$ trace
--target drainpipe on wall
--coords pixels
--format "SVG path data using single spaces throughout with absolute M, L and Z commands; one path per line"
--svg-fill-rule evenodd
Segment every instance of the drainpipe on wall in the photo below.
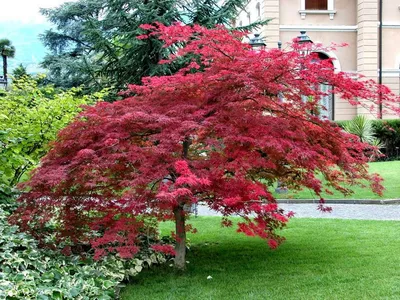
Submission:
M 383 39 L 382 36 L 382 22 L 383 16 L 382 18 L 383 12 L 383 0 L 380 0 L 379 5 L 379 31 L 378 50 L 379 54 L 378 61 L 379 74 L 378 75 L 378 82 L 381 86 L 382 82 L 382 55 L 383 57 L 382 48 Z M 380 91 L 379 94 L 379 116 L 381 120 L 383 118 L 382 111 L 383 111 L 382 104 L 382 95 Z

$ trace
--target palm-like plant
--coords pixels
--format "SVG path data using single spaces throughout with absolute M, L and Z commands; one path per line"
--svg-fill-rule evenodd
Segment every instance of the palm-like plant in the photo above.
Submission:
M 367 143 L 371 144 L 374 143 L 374 139 L 376 139 L 373 134 L 372 124 L 371 120 L 367 119 L 364 115 L 359 115 L 355 117 L 350 121 L 346 122 L 343 127 L 346 132 L 353 134 L 359 137 L 361 141 Z
M 2 57 L 3 61 L 3 72 L 4 78 L 7 82 L 7 59 L 9 58 L 13 58 L 15 55 L 15 48 L 12 44 L 10 40 L 6 39 L 0 39 L 0 53 Z
M 343 129 L 347 132 L 355 135 L 359 137 L 362 142 L 367 143 L 376 148 L 376 152 L 371 155 L 371 159 L 374 159 L 382 154 L 379 149 L 386 147 L 384 143 L 374 136 L 374 131 L 372 125 L 372 121 L 368 119 L 362 115 L 358 115 L 351 120 L 347 122 L 343 125 Z

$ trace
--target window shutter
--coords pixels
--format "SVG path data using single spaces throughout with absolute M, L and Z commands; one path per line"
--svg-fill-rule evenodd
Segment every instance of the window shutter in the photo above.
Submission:
M 328 0 L 306 0 L 306 5 L 305 9 L 308 10 L 327 10 L 328 6 Z

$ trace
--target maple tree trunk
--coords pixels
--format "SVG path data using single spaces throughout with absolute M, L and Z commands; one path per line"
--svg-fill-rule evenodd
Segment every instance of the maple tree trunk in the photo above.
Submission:
M 176 243 L 175 250 L 176 254 L 174 262 L 175 266 L 176 269 L 181 270 L 185 270 L 186 266 L 186 241 L 185 220 L 183 208 L 182 206 L 179 206 L 174 209 L 175 222 L 176 226 Z

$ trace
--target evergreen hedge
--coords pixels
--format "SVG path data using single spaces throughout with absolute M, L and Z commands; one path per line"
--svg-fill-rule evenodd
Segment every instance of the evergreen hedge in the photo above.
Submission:
M 386 159 L 400 159 L 400 119 L 394 119 L 390 120 L 373 120 L 372 125 L 374 132 L 375 136 L 381 140 L 385 144 L 385 148 L 382 149 L 382 152 L 386 155 Z
M 381 160 L 391 160 L 400 159 L 400 119 L 391 119 L 389 120 L 372 120 L 372 127 L 374 132 L 374 136 L 380 140 L 385 146 L 380 150 L 386 155 Z M 335 121 L 342 129 L 344 126 L 348 121 Z

